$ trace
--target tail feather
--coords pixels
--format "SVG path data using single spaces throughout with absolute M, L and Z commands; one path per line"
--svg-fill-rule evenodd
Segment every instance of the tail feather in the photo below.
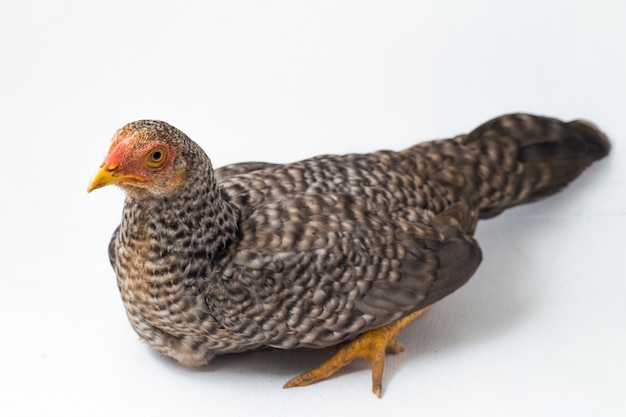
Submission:
M 556 193 L 579 175 L 593 162 L 606 156 L 610 150 L 610 143 L 606 136 L 592 123 L 585 121 L 562 122 L 556 119 L 525 114 L 513 114 L 496 118 L 480 126 L 466 136 L 462 141 L 462 145 L 471 153 L 478 153 L 478 157 L 472 158 L 474 178 L 468 178 L 469 194 L 477 207 L 481 218 L 493 217 L 508 207 L 531 202 Z M 457 167 L 463 172 L 467 172 L 467 167 Z

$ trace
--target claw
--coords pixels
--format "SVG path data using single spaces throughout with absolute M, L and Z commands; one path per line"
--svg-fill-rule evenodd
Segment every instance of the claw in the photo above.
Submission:
M 426 311 L 430 307 L 426 307 L 392 323 L 363 333 L 353 340 L 340 345 L 336 353 L 328 360 L 316 368 L 293 378 L 286 383 L 282 388 L 289 388 L 308 385 L 326 379 L 358 357 L 369 361 L 372 367 L 372 390 L 377 397 L 381 398 L 385 352 L 394 354 L 402 352 L 405 348 L 395 338 L 399 331 L 414 319 Z

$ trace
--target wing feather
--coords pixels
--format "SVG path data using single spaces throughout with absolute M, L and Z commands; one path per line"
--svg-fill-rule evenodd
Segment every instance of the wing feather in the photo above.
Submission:
M 253 327 L 267 334 L 267 345 L 284 348 L 329 346 L 352 338 L 364 331 L 381 326 L 435 302 L 463 285 L 474 272 L 481 260 L 480 250 L 475 240 L 464 231 L 468 211 L 458 207 L 434 216 L 403 211 L 403 215 L 410 219 L 394 217 L 392 213 L 375 213 L 362 211 L 366 204 L 357 197 L 341 194 L 306 194 L 283 201 L 273 201 L 257 207 L 240 225 L 242 238 L 232 250 L 223 267 L 215 270 L 215 277 L 228 277 L 229 281 L 213 288 L 232 293 L 229 297 L 222 293 L 223 304 L 219 304 L 217 294 L 206 293 L 206 303 L 212 313 L 228 317 L 233 326 L 229 330 L 236 332 Z

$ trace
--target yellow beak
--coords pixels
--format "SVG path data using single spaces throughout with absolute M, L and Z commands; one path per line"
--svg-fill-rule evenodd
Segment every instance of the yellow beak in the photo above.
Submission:
M 118 164 L 103 164 L 92 177 L 88 185 L 87 191 L 90 192 L 96 189 L 110 185 L 121 184 L 131 184 L 136 185 L 144 180 L 138 176 L 130 174 L 125 174 L 117 172 Z
M 89 183 L 87 191 L 90 192 L 98 188 L 110 185 L 117 184 L 123 181 L 124 176 L 116 175 L 115 171 L 118 165 L 109 165 L 103 164 L 96 172 L 92 177 Z

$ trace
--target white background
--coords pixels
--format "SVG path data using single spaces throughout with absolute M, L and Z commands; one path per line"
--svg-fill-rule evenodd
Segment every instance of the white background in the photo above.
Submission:
M 304 1 L 137 2 L 127 1 L 90 2 L 57 0 L 5 2 L 0 6 L 0 121 L 2 189 L 0 199 L 0 415 L 160 416 L 213 415 L 321 416 L 326 415 L 504 416 L 622 416 L 626 414 L 626 279 L 624 272 L 626 224 L 626 2 L 620 1 Z M 187 370 L 159 356 L 139 341 L 127 322 L 106 253 L 109 237 L 120 218 L 123 193 L 111 187 L 87 195 L 86 183 L 105 155 L 114 130 L 137 118 L 167 119 L 201 144 L 216 165 L 249 160 L 288 162 L 321 153 L 365 152 L 382 148 L 401 149 L 419 141 L 465 133 L 495 115 L 523 110 L 568 119 L 585 117 L 601 126 L 614 142 L 611 157 L 595 165 L 563 193 L 548 200 L 515 209 L 478 226 L 485 261 L 471 281 L 400 333 L 407 351 L 387 359 L 382 401 L 370 393 L 370 371 L 358 361 L 330 380 L 302 389 L 281 390 L 284 381 L 322 361 L 328 352 L 263 352 L 220 358 L 205 370 Z

